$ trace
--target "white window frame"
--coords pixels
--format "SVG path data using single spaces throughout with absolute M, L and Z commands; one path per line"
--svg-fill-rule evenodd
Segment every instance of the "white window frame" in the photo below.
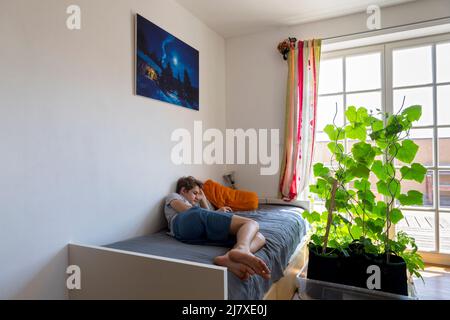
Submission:
M 385 86 L 385 73 L 384 66 L 385 62 L 384 53 L 385 55 L 384 45 L 371 45 L 373 46 L 368 46 L 342 50 L 332 51 L 328 51 L 322 54 L 321 60 L 327 60 L 337 58 L 343 58 L 342 69 L 342 78 L 343 84 L 342 91 L 323 94 L 318 94 L 318 97 L 323 97 L 337 95 L 343 95 L 343 111 L 344 126 L 348 124 L 345 115 L 347 108 L 347 95 L 350 94 L 366 93 L 371 92 L 381 92 L 381 99 L 382 109 L 386 105 Z M 346 57 L 350 56 L 352 57 L 360 55 L 370 54 L 372 53 L 380 53 L 380 79 L 381 81 L 380 88 L 375 89 L 351 91 L 347 91 L 346 84 Z M 344 144 L 345 152 L 348 152 L 349 144 L 347 138 Z M 324 205 L 324 203 L 319 201 L 317 205 Z M 322 132 L 323 128 L 317 128 L 317 130 Z M 320 85 L 320 77 L 319 79 L 319 87 Z
M 385 44 L 386 68 L 386 75 L 391 75 L 386 77 L 386 95 L 387 99 L 386 107 L 387 112 L 393 113 L 393 83 L 392 60 L 393 51 L 397 49 L 420 47 L 430 45 L 432 49 L 432 83 L 411 86 L 397 87 L 405 90 L 407 88 L 432 87 L 433 93 L 433 124 L 431 125 L 413 127 L 419 129 L 433 129 L 433 165 L 426 170 L 433 172 L 433 208 L 419 207 L 407 207 L 408 211 L 434 212 L 435 221 L 434 225 L 435 243 L 435 251 L 420 251 L 426 262 L 435 263 L 450 264 L 450 254 L 440 252 L 440 247 L 439 212 L 450 213 L 450 208 L 440 208 L 439 174 L 439 170 L 449 170 L 449 168 L 440 166 L 439 161 L 439 149 L 438 128 L 450 128 L 450 124 L 446 125 L 438 125 L 437 118 L 437 97 L 436 62 L 436 45 L 440 43 L 450 43 L 450 34 L 443 34 L 445 35 L 432 36 L 389 43 Z M 450 81 L 443 83 L 439 83 L 439 85 L 450 85 Z

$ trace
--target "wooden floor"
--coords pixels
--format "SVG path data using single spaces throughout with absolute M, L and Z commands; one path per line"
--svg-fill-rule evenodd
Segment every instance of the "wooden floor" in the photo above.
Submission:
M 419 279 L 414 279 L 414 283 L 419 300 L 450 300 L 450 267 L 435 266 L 429 265 L 421 272 L 424 282 Z

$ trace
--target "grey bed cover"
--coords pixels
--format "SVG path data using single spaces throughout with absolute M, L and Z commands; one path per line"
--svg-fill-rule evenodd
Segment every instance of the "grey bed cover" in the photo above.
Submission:
M 266 238 L 266 245 L 255 254 L 264 260 L 272 272 L 271 279 L 266 280 L 256 275 L 243 282 L 228 270 L 228 300 L 261 300 L 272 284 L 283 277 L 283 271 L 287 266 L 290 258 L 306 233 L 308 226 L 301 216 L 302 209 L 294 206 L 276 205 L 261 205 L 256 211 L 234 212 L 236 214 L 253 219 L 259 223 L 261 232 Z M 208 264 L 213 264 L 214 257 L 225 254 L 228 249 L 224 247 L 186 244 L 181 242 L 166 234 L 167 229 L 154 234 L 139 237 L 106 245 L 105 247 L 154 255 L 191 261 Z

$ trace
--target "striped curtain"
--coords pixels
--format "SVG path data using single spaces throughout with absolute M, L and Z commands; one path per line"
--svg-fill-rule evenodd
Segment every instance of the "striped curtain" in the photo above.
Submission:
M 290 201 L 296 199 L 299 194 L 303 191 L 308 184 L 310 177 L 314 148 L 316 121 L 317 99 L 318 82 L 321 48 L 321 40 L 294 41 L 290 38 L 279 45 L 278 49 L 282 52 L 288 63 L 288 77 L 286 103 L 285 140 L 284 147 L 284 151 L 280 176 L 280 197 L 285 200 Z

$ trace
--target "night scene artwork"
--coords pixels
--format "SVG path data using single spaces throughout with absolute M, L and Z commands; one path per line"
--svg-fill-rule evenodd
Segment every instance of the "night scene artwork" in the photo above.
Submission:
M 192 109 L 199 110 L 199 52 L 195 49 L 185 43 L 141 16 L 137 14 L 136 21 L 136 30 L 137 34 L 136 49 L 136 94 Z

